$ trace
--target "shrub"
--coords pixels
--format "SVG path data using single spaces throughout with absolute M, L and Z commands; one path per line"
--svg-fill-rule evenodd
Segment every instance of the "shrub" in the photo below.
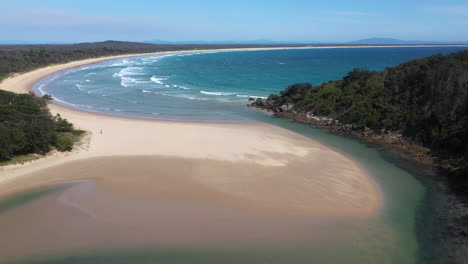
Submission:
M 73 124 L 71 124 L 68 120 L 61 117 L 60 114 L 57 114 L 54 118 L 54 120 L 56 124 L 56 131 L 59 132 L 72 132 L 73 128 Z
M 56 146 L 58 150 L 63 151 L 70 151 L 73 147 L 74 143 L 73 139 L 68 136 L 64 134 L 57 136 L 57 141 Z
M 73 136 L 80 136 L 86 133 L 86 132 L 85 130 L 73 129 L 71 132 Z

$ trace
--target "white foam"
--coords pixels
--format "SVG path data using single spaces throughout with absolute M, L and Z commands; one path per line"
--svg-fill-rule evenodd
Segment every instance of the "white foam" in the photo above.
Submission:
M 144 75 L 144 73 L 140 72 L 145 68 L 139 67 L 127 67 L 117 72 L 119 73 L 114 73 L 112 76 L 115 78 L 120 78 L 121 80 L 121 85 L 124 87 L 129 87 L 133 84 L 143 83 L 147 83 L 148 82 L 138 80 L 128 76 L 133 76 Z
M 155 75 L 150 78 L 151 81 L 156 83 L 159 84 L 163 85 L 165 84 L 161 81 L 167 80 L 167 78 L 165 77 L 159 77 Z
M 52 99 L 55 101 L 63 104 L 72 106 L 77 107 L 82 107 L 86 108 L 93 109 L 93 107 L 85 106 L 86 105 L 75 104 L 62 100 L 54 96 L 52 96 Z
M 126 59 L 122 59 L 124 60 L 118 61 L 116 62 L 111 64 L 102 66 L 103 67 L 107 67 L 109 66 L 113 67 L 124 66 L 128 66 L 130 63 L 130 61 Z
M 78 90 L 85 92 L 89 94 L 96 94 L 96 92 L 90 91 L 87 90 L 83 88 L 83 85 L 77 84 L 74 85 L 76 86 Z M 97 91 L 99 90 L 94 90 Z
M 136 79 L 129 77 L 121 77 L 121 86 L 125 87 L 129 87 L 136 83 Z
M 175 55 L 178 57 L 192 56 L 193 55 L 197 53 L 187 53 L 183 54 Z
M 83 91 L 87 91 L 81 87 L 83 87 L 83 86 L 79 84 L 75 84 L 75 86 L 76 86 L 78 90 Z
M 247 95 L 236 95 L 236 97 L 247 98 L 260 98 L 265 99 L 268 98 L 263 96 Z
M 113 112 L 123 112 L 126 110 L 115 109 L 107 108 L 103 108 L 88 106 L 87 105 L 75 104 L 62 100 L 56 97 L 52 96 L 52 98 L 53 100 L 62 104 L 77 108 L 84 108 L 94 110 L 115 111 Z
M 38 87 L 38 91 L 39 91 L 41 95 L 45 95 L 46 94 L 44 90 L 43 89 L 45 86 L 45 84 L 43 84 Z
M 203 91 L 204 90 L 200 91 L 200 93 L 208 95 L 226 96 L 235 95 L 236 95 L 236 93 L 228 92 L 211 92 Z
M 183 95 L 174 96 L 172 97 L 176 97 L 183 98 L 193 100 L 200 100 L 205 101 L 210 99 L 205 98 L 195 97 L 189 95 L 185 95 L 181 94 Z
M 145 75 L 140 71 L 144 69 L 141 67 L 128 67 L 121 69 L 117 74 L 117 76 L 121 77 L 122 76 L 128 76 L 141 75 Z
M 181 98 L 193 100 L 210 100 L 206 98 L 196 97 L 195 97 L 191 95 L 177 93 L 173 93 L 155 92 L 151 92 L 154 94 L 166 96 L 171 97 Z
M 144 73 L 140 72 L 144 69 L 140 67 L 127 67 L 117 72 L 119 73 L 114 73 L 112 76 L 116 78 L 118 77 L 123 78 L 121 77 L 131 76 L 144 75 Z
M 151 91 L 147 90 L 140 90 L 144 93 L 151 93 Z
M 178 85 L 173 85 L 173 87 L 178 88 L 185 90 L 190 90 L 191 88 L 186 87 Z

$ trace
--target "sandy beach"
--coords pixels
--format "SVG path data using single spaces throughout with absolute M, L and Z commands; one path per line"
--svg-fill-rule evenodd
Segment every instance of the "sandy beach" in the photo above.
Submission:
M 101 191 L 92 201 L 82 198 L 74 198 L 75 212 L 92 214 L 96 219 L 123 219 L 120 224 L 130 221 L 123 216 L 135 209 L 131 206 L 112 211 L 108 203 L 109 197 L 118 197 L 127 201 L 138 199 L 173 199 L 193 202 L 208 201 L 224 208 L 288 216 L 295 215 L 311 217 L 362 217 L 376 214 L 382 203 L 378 189 L 370 177 L 354 161 L 324 145 L 296 133 L 266 123 L 220 123 L 165 121 L 123 118 L 74 110 L 52 103 L 50 107 L 52 114 L 59 113 L 78 128 L 90 131 L 81 146 L 69 153 L 51 153 L 47 157 L 24 164 L 0 167 L 0 198 L 22 191 L 60 183 L 86 181 L 91 180 Z M 86 60 L 51 66 L 8 78 L 0 84 L 0 89 L 21 93 L 30 92 L 33 85 L 43 78 L 57 71 L 106 60 L 131 56 L 126 55 Z M 236 230 L 240 228 L 214 224 L 216 230 Z M 257 232 L 267 233 L 277 229 L 275 223 Z M 184 236 L 166 234 L 169 239 L 192 239 Z M 239 233 L 233 231 L 223 237 L 235 236 Z M 7 223 L 16 217 L 0 219 Z M 207 215 L 215 209 L 206 209 Z M 174 230 L 180 227 L 175 223 Z M 145 224 L 140 223 L 144 231 Z

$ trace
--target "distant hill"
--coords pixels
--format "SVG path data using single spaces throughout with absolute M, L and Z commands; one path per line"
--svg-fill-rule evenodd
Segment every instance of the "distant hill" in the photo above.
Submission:
M 196 40 L 176 41 L 156 40 L 150 40 L 146 41 L 143 41 L 143 43 L 157 44 L 162 45 L 160 44 L 167 45 L 185 45 L 189 44 L 204 45 L 209 45 L 228 44 L 274 44 L 272 43 L 274 42 L 265 40 L 266 41 L 247 41 L 243 42 L 235 41 L 212 41 Z
M 320 42 L 314 41 L 278 41 L 262 39 L 257 40 L 235 41 L 203 41 L 199 40 L 177 41 L 153 40 L 143 41 L 143 43 L 159 44 L 172 45 L 185 45 L 189 44 L 204 45 L 275 45 L 290 44 L 297 45 L 316 44 L 314 45 L 321 44 L 325 44 Z
M 468 44 L 468 41 L 430 41 L 408 40 L 403 40 L 391 38 L 366 38 L 368 39 L 363 39 L 355 41 L 346 42 L 345 44 L 354 45 L 428 45 L 432 44 L 436 45 L 459 44 Z
M 22 48 L 33 49 L 39 48 L 46 49 L 59 49 L 63 50 L 68 49 L 70 50 L 75 49 L 94 49 L 98 48 L 117 49 L 145 49 L 152 48 L 156 47 L 156 45 L 145 43 L 133 42 L 121 41 L 107 40 L 109 41 L 95 42 L 89 43 L 67 44 L 6 44 L 0 45 L 0 50 L 17 49 L 24 49 Z
M 347 42 L 346 44 L 359 45 L 405 45 L 424 44 L 437 44 L 433 42 L 422 41 L 412 40 L 414 41 L 409 41 L 391 38 L 369 38 L 367 39 L 362 39 L 360 40 Z

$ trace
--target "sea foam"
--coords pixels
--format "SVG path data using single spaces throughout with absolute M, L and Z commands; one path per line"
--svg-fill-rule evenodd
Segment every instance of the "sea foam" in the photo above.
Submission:
M 150 80 L 155 83 L 163 85 L 165 84 L 161 81 L 167 80 L 167 78 L 165 77 L 160 77 L 155 75 L 151 77 Z
M 240 94 L 236 95 L 236 97 L 245 98 L 260 98 L 265 99 L 268 97 L 261 96 L 249 95 L 245 95 Z
M 203 91 L 204 90 L 200 91 L 200 93 L 208 95 L 224 96 L 236 95 L 236 93 L 228 92 L 211 92 Z
M 135 84 L 141 83 L 145 83 L 146 82 L 129 76 L 140 76 L 145 74 L 142 71 L 145 69 L 141 67 L 137 67 L 129 66 L 131 67 L 127 67 L 112 75 L 115 78 L 120 78 L 121 80 L 121 86 L 125 87 L 129 87 Z

